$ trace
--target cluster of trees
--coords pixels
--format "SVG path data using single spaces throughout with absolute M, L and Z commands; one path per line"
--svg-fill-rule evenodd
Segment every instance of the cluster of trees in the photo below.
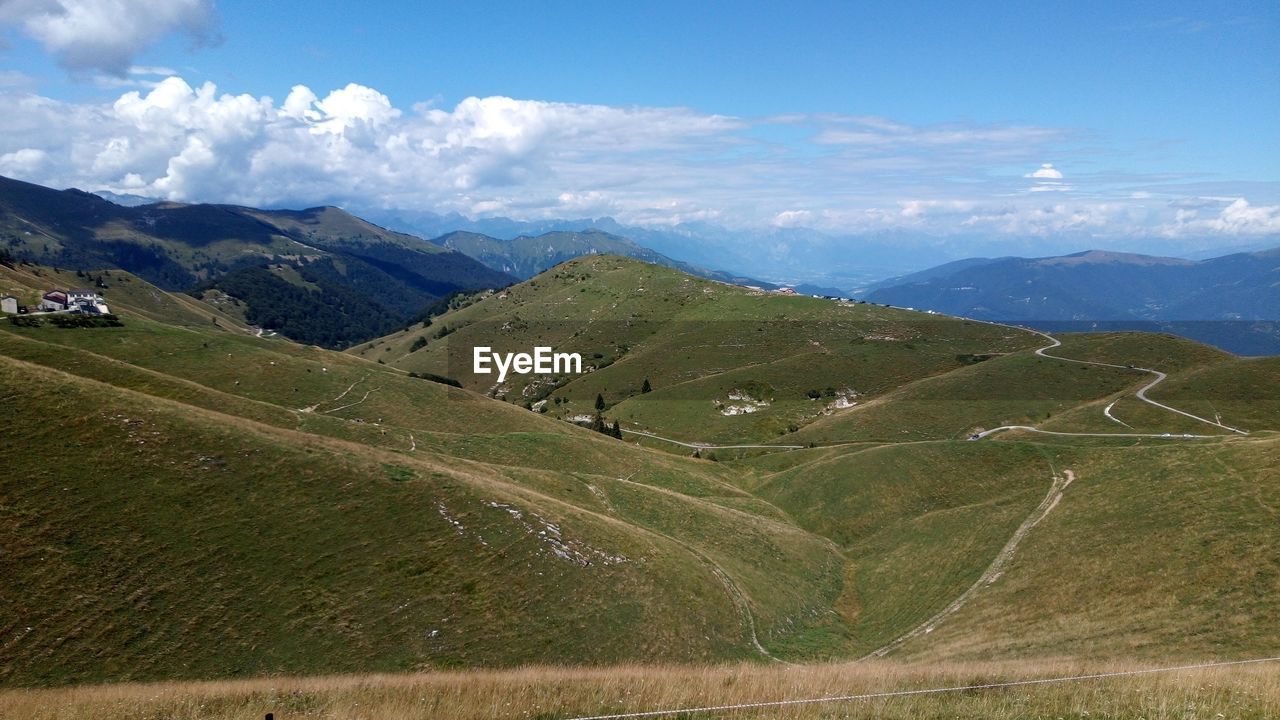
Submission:
M 829 386 L 823 390 L 811 389 L 806 392 L 806 397 L 812 400 L 816 400 L 824 396 L 830 398 L 836 396 L 836 391 L 834 387 Z
M 623 438 L 619 422 L 615 419 L 611 425 L 607 422 L 598 410 L 594 417 L 592 425 L 592 429 L 597 432 L 619 439 Z
M 277 331 L 298 342 L 334 348 L 343 348 L 371 337 L 388 333 L 401 326 L 404 319 L 399 310 L 385 307 L 350 286 L 331 277 L 325 268 L 315 267 L 332 261 L 322 260 L 297 269 L 304 279 L 317 285 L 319 291 L 293 284 L 265 267 L 249 267 L 234 271 L 204 286 L 218 288 L 247 304 L 246 319 L 251 324 Z
M 592 429 L 603 434 L 619 439 L 623 438 L 619 422 L 615 419 L 610 426 L 602 415 L 607 406 L 602 394 L 598 394 L 595 403 L 595 408 L 596 412 L 592 424 Z

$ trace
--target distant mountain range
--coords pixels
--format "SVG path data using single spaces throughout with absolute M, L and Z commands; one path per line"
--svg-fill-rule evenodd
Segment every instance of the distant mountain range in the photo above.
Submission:
M 320 207 L 299 211 L 267 210 L 227 205 L 156 203 L 127 207 L 79 190 L 61 191 L 0 177 L 0 247 L 18 259 L 81 270 L 120 267 L 165 289 L 190 291 L 242 315 L 250 324 L 276 330 L 298 341 L 338 348 L 391 331 L 417 318 L 429 306 L 455 293 L 506 286 L 516 280 L 465 255 L 410 235 L 388 231 L 334 207 Z
M 435 238 L 434 243 L 463 253 L 495 269 L 524 280 L 568 260 L 585 255 L 618 255 L 672 268 L 708 279 L 739 285 L 753 286 L 775 291 L 780 285 L 758 279 L 706 268 L 678 260 L 638 244 L 631 239 L 597 229 L 587 229 L 582 231 L 553 230 L 536 235 L 520 235 L 508 240 L 470 231 L 453 231 Z M 806 285 L 796 290 L 809 294 L 838 295 L 843 292 L 835 288 Z
M 869 301 L 989 320 L 1021 323 L 1054 330 L 1137 329 L 1173 332 L 1245 355 L 1280 354 L 1280 247 L 1265 251 L 1235 254 L 1198 261 L 1164 257 L 1097 251 L 1042 258 L 972 258 L 878 283 L 864 297 Z
M 891 233 L 861 236 L 836 236 L 805 228 L 773 228 L 754 231 L 734 230 L 707 223 L 687 223 L 660 228 L 625 225 L 610 217 L 523 221 L 506 218 L 469 218 L 462 215 L 368 209 L 360 213 L 386 226 L 432 238 L 461 230 L 504 239 L 539 236 L 554 232 L 585 233 L 596 231 L 626 239 L 645 250 L 666 257 L 676 264 L 668 265 L 708 277 L 704 268 L 720 268 L 732 277 L 757 278 L 746 284 L 795 287 L 801 293 L 826 295 L 846 295 L 876 280 L 926 266 L 940 257 L 939 238 Z
M 626 238 L 643 247 L 694 267 L 715 268 L 737 275 L 788 286 L 808 294 L 862 294 L 883 279 L 913 273 L 945 262 L 963 261 L 974 256 L 998 257 L 1064 255 L 1095 247 L 1098 238 L 1086 232 L 1061 232 L 1052 236 L 979 233 L 938 235 L 912 229 L 889 229 L 854 232 L 828 232 L 806 227 L 728 228 L 707 222 L 688 222 L 665 226 L 639 226 L 624 224 L 610 217 L 553 219 L 524 221 L 507 218 L 471 218 L 454 213 L 448 215 L 369 208 L 357 212 L 385 226 L 431 238 L 461 229 L 504 239 L 558 231 L 581 232 L 595 229 Z M 1191 259 L 1203 259 L 1228 253 L 1253 252 L 1280 245 L 1280 234 L 1253 238 L 1231 246 L 1223 246 L 1221 240 L 1180 239 L 1172 253 Z M 1172 248 L 1169 238 L 1133 235 L 1108 239 L 1107 244 L 1112 250 L 1150 254 L 1154 248 Z

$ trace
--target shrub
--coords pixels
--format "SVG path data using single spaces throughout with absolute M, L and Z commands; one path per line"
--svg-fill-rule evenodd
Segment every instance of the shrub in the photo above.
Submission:
M 444 376 L 437 375 L 429 372 L 410 372 L 408 376 L 460 388 L 462 385 L 458 380 Z

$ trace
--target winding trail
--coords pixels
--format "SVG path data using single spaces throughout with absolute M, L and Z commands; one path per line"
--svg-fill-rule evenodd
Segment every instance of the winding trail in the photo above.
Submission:
M 1016 530 L 980 577 L 947 606 L 911 630 L 865 656 L 861 660 L 883 657 L 911 639 L 931 632 L 948 617 L 964 607 L 971 598 L 999 579 L 1013 560 L 1019 546 L 1026 536 L 1058 506 L 1066 489 L 1075 479 L 1073 471 L 1066 469 L 1060 475 L 1055 472 L 1048 492 L 1039 504 Z M 1051 343 L 1034 351 L 1036 355 L 1058 361 L 1138 371 L 1155 375 L 1154 379 L 1135 392 L 1138 399 L 1155 407 L 1240 435 L 1249 435 L 1247 431 L 1198 416 L 1151 399 L 1146 393 L 1166 379 L 1168 374 L 1154 369 L 1061 357 L 1047 352 L 1062 345 L 1060 340 L 1044 332 L 1028 328 L 1016 328 L 1035 333 Z M 668 536 L 704 562 L 724 585 L 747 624 L 751 641 L 759 653 L 777 662 L 784 662 L 767 651 L 758 641 L 754 619 L 746 598 L 736 584 L 720 566 L 696 548 Z M 986 430 L 971 436 L 972 440 L 979 440 L 999 432 L 1015 430 L 1059 436 L 1181 439 L 1212 439 L 1222 435 L 1121 432 L 1116 433 L 1051 431 L 1024 425 L 1009 425 Z M 717 445 L 685 442 L 642 431 L 622 429 L 624 433 L 651 438 L 698 450 L 731 449 L 765 449 L 788 450 L 803 449 L 808 446 L 751 444 L 735 445 Z M 1134 428 L 1111 414 L 1118 398 L 1103 408 L 1103 413 L 1109 420 L 1129 428 Z
M 1155 379 L 1136 391 L 1135 396 L 1140 400 L 1158 408 L 1240 435 L 1249 435 L 1247 431 L 1204 418 L 1150 399 L 1146 393 L 1167 378 L 1167 374 L 1158 370 L 1133 366 L 1081 360 L 1048 354 L 1047 351 L 1061 346 L 1062 342 L 1047 333 L 1029 328 L 1019 328 L 1036 334 L 1049 340 L 1051 344 L 1037 349 L 1034 354 L 1042 357 L 1067 362 L 1145 372 L 1155 375 Z M 1108 437 L 1146 437 L 1175 439 L 1190 439 L 1219 437 L 1211 435 L 1178 434 L 1168 433 L 1160 434 L 1138 433 L 1080 433 L 1047 431 L 1028 426 L 1015 425 L 998 427 L 977 434 L 973 439 L 982 439 L 994 433 L 1009 430 L 1021 430 L 1061 436 Z M 1103 410 L 1105 415 L 1116 422 L 1131 427 L 1111 415 L 1110 410 L 1115 403 L 1114 401 Z
M 1133 433 L 1115 432 L 1111 433 L 1099 432 L 1095 433 L 1051 431 L 1024 425 L 1009 425 L 990 429 L 976 434 L 976 439 L 981 439 L 995 433 L 1010 430 L 1016 430 L 1056 436 L 1085 437 L 1095 437 L 1180 439 L 1209 439 L 1223 437 L 1220 435 L 1207 435 L 1182 433 L 1178 434 L 1168 433 Z
M 913 638 L 932 632 L 942 621 L 959 610 L 976 594 L 999 579 L 1013 559 L 1019 545 L 1031 530 L 1043 520 L 1061 501 L 1064 490 L 1076 479 L 1073 471 L 1067 469 L 1060 475 L 1055 474 L 1049 491 L 1039 504 L 1017 529 L 979 579 L 943 609 L 916 627 L 885 645 L 869 653 L 860 660 L 882 657 Z

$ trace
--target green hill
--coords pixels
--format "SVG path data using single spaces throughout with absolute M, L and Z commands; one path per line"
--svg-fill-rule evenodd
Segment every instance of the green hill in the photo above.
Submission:
M 58 683 L 91 680 L 512 664 L 533 661 L 616 662 L 640 656 L 686 661 L 759 656 L 752 636 L 781 637 L 833 622 L 823 608 L 838 592 L 840 561 L 829 544 L 787 522 L 777 510 L 734 485 L 722 467 L 657 454 L 513 407 L 345 355 L 237 333 L 154 322 L 121 308 L 125 327 L 82 331 L 0 324 L 0 357 L 6 419 L 3 523 L 6 614 L 32 628 L 3 650 L 4 683 Z
M 1248 426 L 1248 437 L 1200 426 L 1210 438 L 1161 437 L 1186 419 L 1133 399 L 1150 374 L 1038 357 L 1045 338 L 1019 329 L 872 306 L 752 292 L 624 258 L 582 257 L 507 290 L 454 299 L 452 309 L 423 325 L 339 353 L 254 333 L 234 315 L 114 269 L 103 276 L 123 326 L 71 329 L 0 322 L 0 417 L 5 417 L 0 478 L 0 684 L 19 686 L 108 681 L 560 664 L 856 659 L 874 651 L 924 662 L 981 659 L 1176 660 L 1260 654 L 1277 642 L 1280 431 L 1275 363 L 1237 358 L 1168 336 L 1070 335 L 1053 355 L 1167 370 L 1152 399 Z M 469 376 L 450 356 L 481 342 L 505 349 L 544 344 L 582 352 L 595 370 L 548 385 Z M 1012 422 L 1091 433 L 1122 430 L 1101 411 L 1110 402 L 1136 402 L 1154 415 L 1131 423 L 1154 438 L 1004 433 L 975 442 L 962 439 L 975 427 Z M 593 410 L 597 394 L 623 426 L 686 442 L 815 447 L 703 452 L 655 440 L 621 441 L 564 421 Z M 77 275 L 23 265 L 0 269 L 4 286 L 29 294 Z M 750 404 L 755 412 L 726 415 L 725 406 Z M 429 379 L 428 372 L 457 379 L 462 388 Z
M 382 360 L 398 368 L 455 377 L 468 388 L 520 404 L 546 401 L 545 410 L 553 417 L 582 419 L 593 414 L 595 397 L 602 396 L 609 417 L 621 420 L 628 429 L 654 432 L 684 441 L 769 442 L 849 402 L 863 403 L 910 382 L 967 366 L 974 359 L 1037 346 L 1039 336 L 1015 329 L 855 303 L 765 293 L 695 278 L 680 272 L 619 257 L 599 256 L 572 260 L 533 279 L 433 319 L 429 327 L 420 326 L 350 349 L 356 356 Z M 571 377 L 516 376 L 497 384 L 494 375 L 472 374 L 471 348 L 479 344 L 501 351 L 528 351 L 538 344 L 581 355 L 590 373 Z M 646 378 L 653 392 L 641 393 Z

